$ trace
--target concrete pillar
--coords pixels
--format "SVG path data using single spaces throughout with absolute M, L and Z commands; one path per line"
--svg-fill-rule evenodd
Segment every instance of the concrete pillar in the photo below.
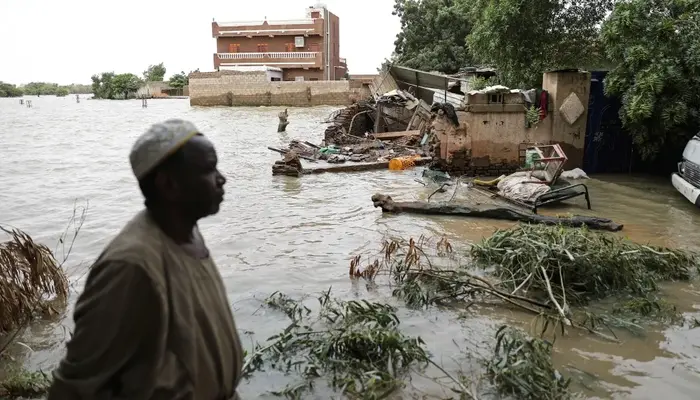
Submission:
M 569 159 L 564 168 L 569 169 L 577 167 L 582 167 L 583 163 L 585 136 L 587 126 L 591 76 L 589 72 L 579 71 L 554 71 L 543 74 L 543 89 L 549 92 L 551 109 L 548 116 L 552 119 L 552 142 L 560 144 Z

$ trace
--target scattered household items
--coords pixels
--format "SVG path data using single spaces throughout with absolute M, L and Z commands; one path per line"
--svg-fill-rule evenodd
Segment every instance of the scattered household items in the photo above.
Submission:
M 379 98 L 378 103 L 362 102 L 332 113 L 326 120 L 331 122 L 324 134 L 324 140 L 319 146 L 305 141 L 291 140 L 288 151 L 271 147 L 267 149 L 283 154 L 293 149 L 300 159 L 318 163 L 310 168 L 303 168 L 303 173 L 363 171 L 388 168 L 394 170 L 401 170 L 424 164 L 431 160 L 430 144 L 427 138 L 431 115 L 429 106 L 423 102 L 417 101 L 409 93 L 398 90 L 394 90 Z M 278 162 L 273 167 L 273 174 L 298 176 Z M 400 107 L 413 109 L 410 113 L 395 112 Z M 384 113 L 376 112 L 383 107 L 387 110 L 395 110 Z M 399 130 L 378 130 L 379 125 L 383 129 L 391 127 Z M 384 121 L 378 125 L 374 122 L 380 118 Z M 336 168 L 342 164 L 348 164 L 346 168 Z M 320 164 L 331 164 L 326 167 Z
M 288 120 L 288 111 L 286 108 L 284 111 L 279 113 L 278 116 L 279 120 L 278 127 L 278 132 L 284 132 L 289 123 Z
M 538 209 L 543 206 L 560 202 L 581 196 L 585 197 L 588 209 L 592 208 L 587 186 L 581 183 L 573 184 L 559 179 L 563 172 L 563 167 L 567 160 L 566 155 L 558 144 L 532 146 L 526 150 L 525 165 L 526 171 L 520 171 L 507 176 L 502 176 L 491 182 L 475 182 L 477 188 L 484 188 L 489 193 L 521 207 L 525 208 L 536 214 Z M 585 172 L 571 171 L 569 175 L 578 177 L 585 176 Z
M 594 217 L 582 216 L 560 217 L 543 216 L 509 207 L 487 206 L 474 206 L 440 203 L 431 203 L 419 201 L 395 202 L 390 196 L 382 194 L 374 194 L 372 200 L 375 208 L 380 207 L 385 213 L 412 213 L 434 215 L 444 215 L 494 219 L 551 225 L 561 225 L 571 227 L 581 227 L 585 226 L 591 229 L 610 231 L 619 231 L 623 229 L 623 225 L 616 223 L 609 219 Z
M 691 139 L 687 144 L 682 155 L 682 161 L 678 163 L 678 172 L 672 174 L 672 183 L 675 189 L 679 192 L 689 201 L 700 208 L 700 133 Z

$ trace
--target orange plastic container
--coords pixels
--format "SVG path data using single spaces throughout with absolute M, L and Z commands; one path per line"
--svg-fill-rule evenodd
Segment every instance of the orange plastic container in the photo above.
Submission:
M 415 166 L 415 160 L 419 156 L 410 156 L 408 157 L 402 157 L 394 158 L 389 161 L 389 170 L 404 170 Z

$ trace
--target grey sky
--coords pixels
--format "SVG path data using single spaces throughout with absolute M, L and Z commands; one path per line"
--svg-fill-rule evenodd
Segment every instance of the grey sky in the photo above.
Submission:
M 198 68 L 202 71 L 213 71 L 214 40 L 211 36 L 211 18 L 221 21 L 304 18 L 306 9 L 315 4 L 315 0 L 198 0 L 194 1 L 162 0 L 124 0 L 117 2 L 78 0 L 0 0 L 0 80 L 18 84 L 34 81 L 56 82 L 60 84 L 89 83 L 91 74 L 108 71 L 119 73 L 131 72 L 140 75 L 149 64 L 164 62 L 167 69 L 167 76 L 183 70 L 187 72 Z M 385 57 L 389 57 L 393 49 L 393 41 L 400 28 L 398 18 L 391 15 L 394 0 L 325 0 L 328 9 L 340 17 L 340 56 L 347 58 L 350 73 L 373 73 Z

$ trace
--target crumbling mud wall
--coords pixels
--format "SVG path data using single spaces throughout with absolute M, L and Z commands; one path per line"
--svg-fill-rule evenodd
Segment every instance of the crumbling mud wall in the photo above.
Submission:
M 333 118 L 330 125 L 326 128 L 324 135 L 324 139 L 327 144 L 349 144 L 358 142 L 359 141 L 352 138 L 364 138 L 364 133 L 372 129 L 373 123 L 372 115 L 374 111 L 367 102 L 361 101 L 340 110 Z
M 200 72 L 189 74 L 189 85 L 190 105 L 195 106 L 306 106 L 329 105 L 347 105 L 364 98 L 368 95 L 366 88 L 356 82 L 346 81 L 282 81 L 268 82 L 266 72 L 262 71 L 220 71 L 216 72 Z

